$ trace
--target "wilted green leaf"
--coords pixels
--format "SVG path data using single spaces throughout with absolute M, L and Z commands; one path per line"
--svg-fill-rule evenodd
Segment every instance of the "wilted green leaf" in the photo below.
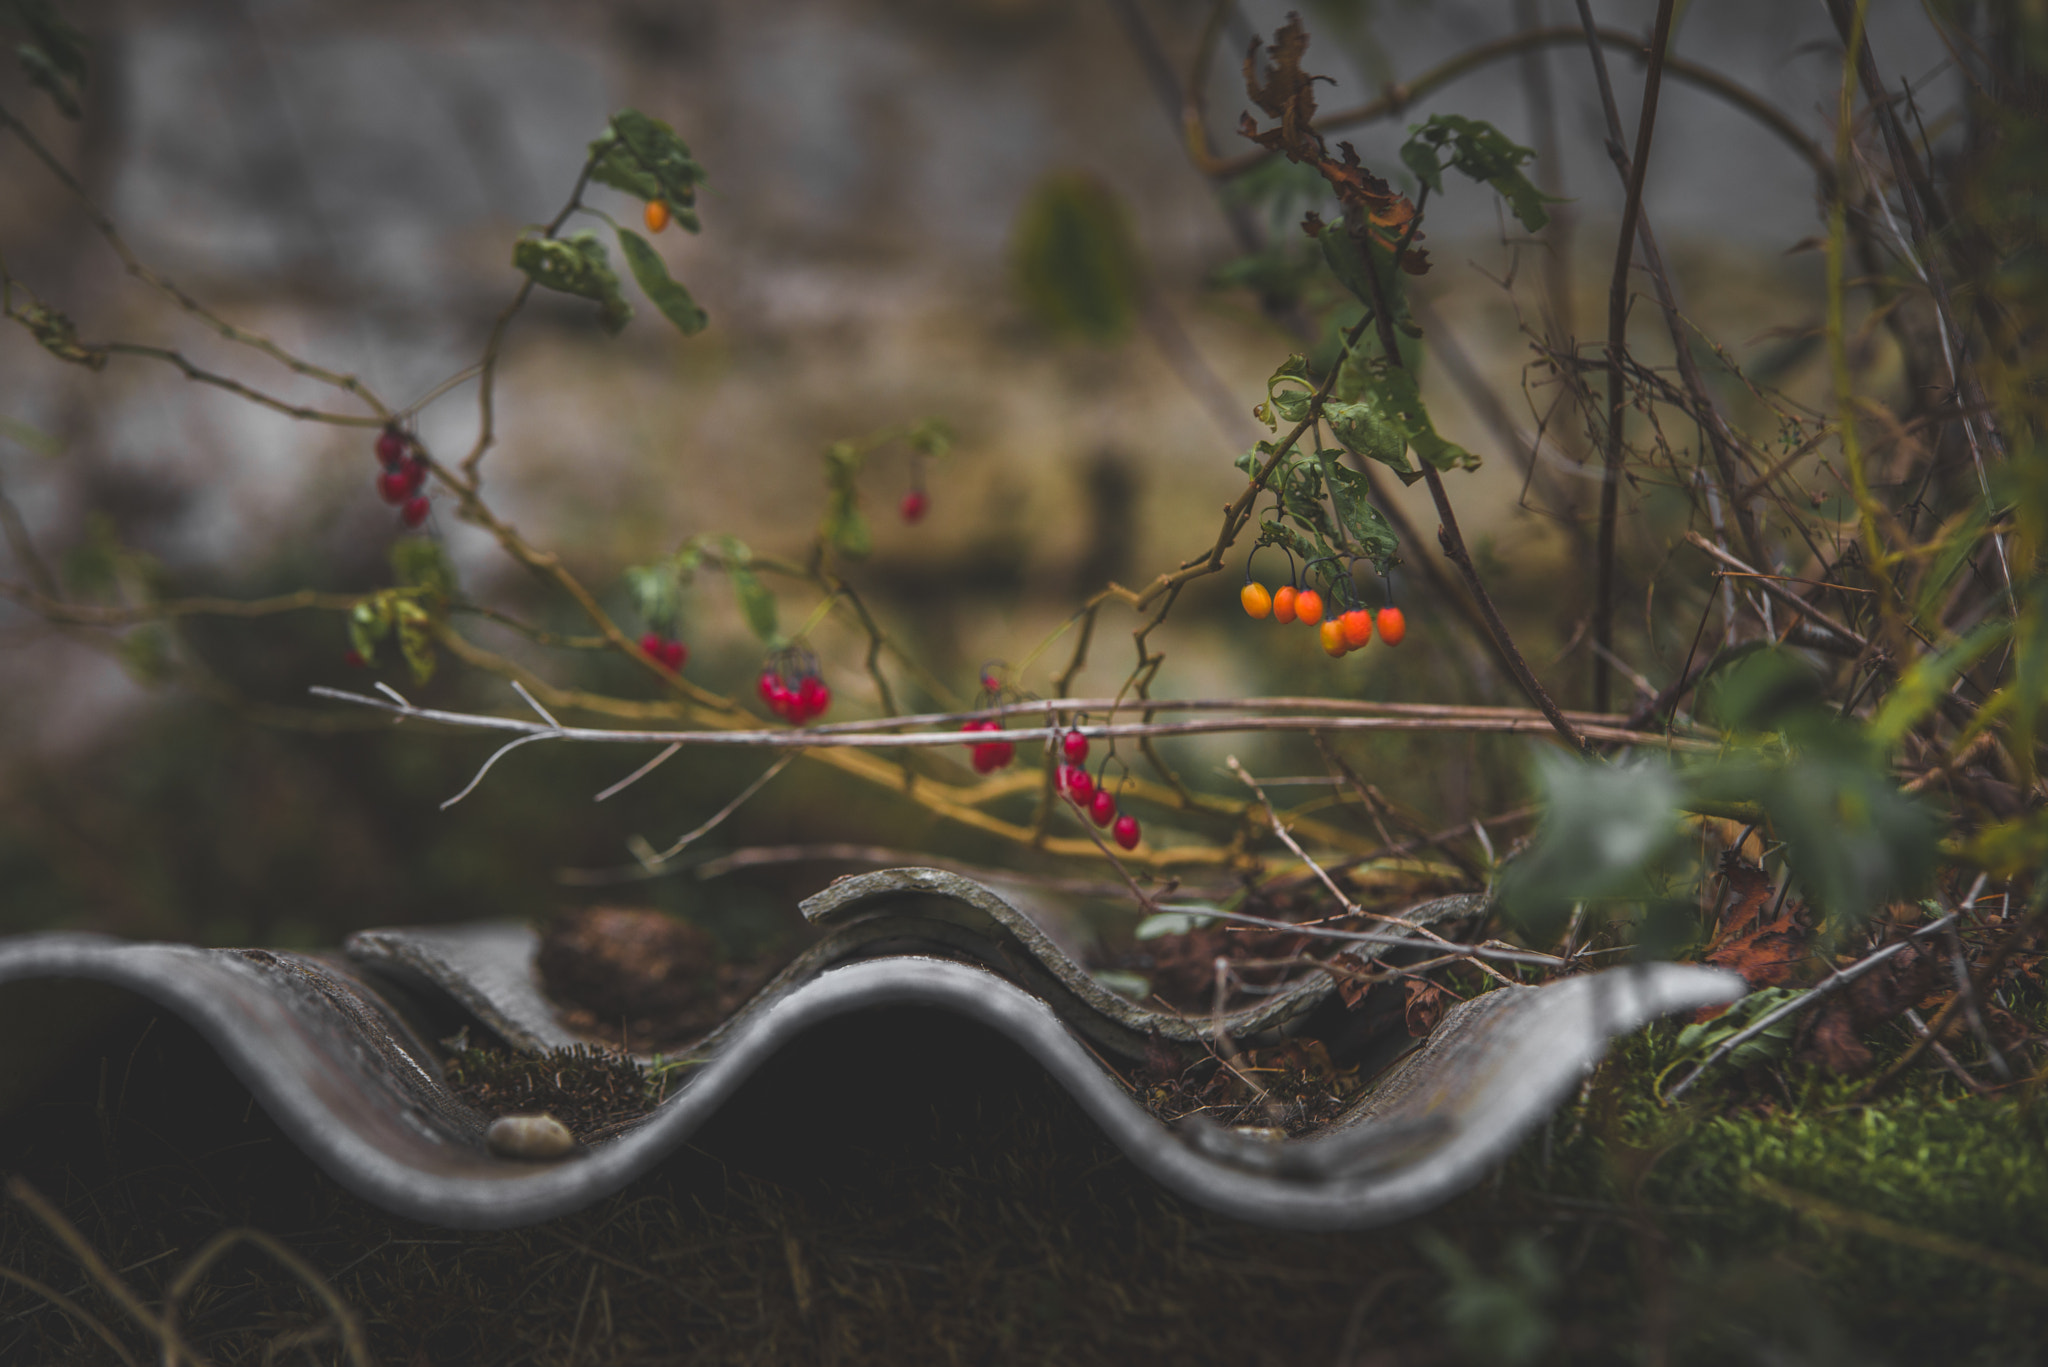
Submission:
M 1710 1020 L 1686 1025 L 1675 1043 L 1681 1056 L 1704 1056 L 1759 1019 L 1803 993 L 1801 989 L 1773 987 L 1753 991 L 1730 1006 L 1724 1013 Z M 1780 1057 L 1787 1051 L 1800 1022 L 1796 1013 L 1784 1017 L 1732 1051 L 1727 1062 L 1739 1070 Z
M 1543 204 L 1556 201 L 1540 192 L 1519 169 L 1536 155 L 1534 151 L 1515 144 L 1489 123 L 1453 115 L 1433 115 L 1426 123 L 1410 127 L 1410 137 L 1399 153 L 1404 164 L 1436 193 L 1443 191 L 1442 173 L 1447 167 L 1492 187 L 1508 201 L 1511 210 L 1527 231 L 1540 231 L 1549 221 Z
M 1055 331 L 1077 334 L 1095 342 L 1116 341 L 1128 332 L 1136 317 L 1143 291 L 1141 254 L 1126 212 L 1115 192 L 1094 177 L 1079 173 L 1057 173 L 1042 180 L 1026 202 L 1016 225 L 1013 249 L 1017 282 L 1025 305 L 1042 324 Z
M 1391 526 L 1384 517 L 1369 501 L 1369 487 L 1363 474 L 1331 463 L 1326 473 L 1339 507 L 1339 513 L 1356 551 L 1372 560 L 1377 572 L 1384 576 L 1397 561 L 1398 540 Z
M 1369 396 L 1357 403 L 1327 402 L 1322 413 L 1336 438 L 1346 447 L 1360 455 L 1388 466 L 1408 485 L 1423 478 L 1422 472 L 1407 459 L 1407 434 L 1400 424 L 1382 410 L 1376 396 Z
M 405 537 L 394 542 L 389 554 L 391 566 L 398 585 L 422 589 L 443 600 L 455 596 L 457 584 L 454 568 L 440 541 L 426 537 Z
M 660 200 L 668 206 L 675 221 L 689 232 L 697 232 L 701 225 L 693 209 L 697 187 L 706 177 L 702 166 L 695 161 L 688 148 L 669 125 L 629 108 L 614 116 L 608 131 L 590 144 L 591 154 L 598 158 L 590 179 L 649 201 Z
M 413 599 L 408 597 L 395 600 L 392 611 L 396 624 L 400 649 L 416 684 L 424 684 L 432 678 L 436 668 L 436 658 L 433 647 L 433 622 L 429 612 Z
M 375 595 L 358 603 L 351 611 L 348 626 L 351 646 L 366 663 L 374 663 L 377 647 L 389 634 L 393 625 L 392 596 L 387 592 Z
M 540 286 L 592 300 L 600 305 L 600 324 L 608 333 L 617 334 L 631 317 L 632 309 L 622 297 L 619 281 L 610 266 L 607 250 L 593 231 L 584 230 L 566 239 L 552 239 L 530 234 L 515 241 L 513 264 Z
M 645 239 L 629 229 L 617 227 L 620 244 L 636 282 L 661 313 L 685 335 L 694 335 L 707 325 L 709 316 L 696 304 L 688 290 L 669 275 L 662 259 Z

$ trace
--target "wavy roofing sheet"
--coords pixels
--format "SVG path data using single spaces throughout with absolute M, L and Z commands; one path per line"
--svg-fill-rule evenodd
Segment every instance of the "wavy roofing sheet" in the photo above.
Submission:
M 1423 1045 L 1384 1071 L 1336 1121 L 1299 1138 L 1224 1128 L 1198 1118 L 1164 1124 L 1132 1097 L 1105 1059 L 1142 1059 L 1152 1036 L 1189 1049 L 1213 1024 L 1152 1010 L 1107 992 L 1008 896 L 949 872 L 902 868 L 841 880 L 803 906 L 823 937 L 689 1052 L 703 1063 L 637 1126 L 545 1164 L 495 1157 L 483 1142 L 490 1118 L 446 1086 L 434 1041 L 450 1020 L 475 1020 L 517 1051 L 538 1052 L 583 1041 L 558 1022 L 532 967 L 537 937 L 525 926 L 495 924 L 361 932 L 337 956 L 128 943 L 87 935 L 49 933 L 0 941 L 0 1017 L 39 1013 L 41 1027 L 6 1031 L 0 1055 L 18 1077 L 55 1049 L 62 1008 L 43 999 L 77 981 L 114 984 L 176 1013 L 212 1044 L 286 1133 L 336 1181 L 393 1213 L 456 1227 L 497 1228 L 548 1220 L 618 1191 L 684 1143 L 761 1064 L 803 1031 L 874 1008 L 909 1005 L 955 1013 L 993 1027 L 1036 1058 L 1140 1168 L 1189 1200 L 1259 1224 L 1306 1229 L 1374 1226 L 1428 1209 L 1478 1180 L 1567 1097 L 1613 1038 L 1662 1015 L 1730 1001 L 1744 990 L 1734 974 L 1686 965 L 1642 964 L 1564 979 L 1544 987 L 1501 987 L 1453 1007 Z M 1249 1046 L 1299 1032 L 1335 985 L 1321 972 L 1222 1021 L 1232 1039 Z M 1417 925 L 1472 916 L 1484 903 L 1467 896 L 1424 903 L 1404 915 Z

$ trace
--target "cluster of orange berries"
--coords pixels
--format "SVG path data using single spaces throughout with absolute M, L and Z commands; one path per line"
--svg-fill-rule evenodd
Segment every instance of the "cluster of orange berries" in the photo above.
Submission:
M 1271 618 L 1283 624 L 1298 622 L 1318 627 L 1322 647 L 1331 658 L 1338 658 L 1369 643 L 1376 629 L 1384 643 L 1396 647 L 1406 638 L 1405 614 L 1398 607 L 1386 606 L 1376 614 L 1360 606 L 1326 617 L 1323 596 L 1313 588 L 1299 589 L 1290 584 L 1271 592 L 1255 581 L 1248 581 L 1241 590 L 1240 601 L 1247 615 L 1255 619 Z

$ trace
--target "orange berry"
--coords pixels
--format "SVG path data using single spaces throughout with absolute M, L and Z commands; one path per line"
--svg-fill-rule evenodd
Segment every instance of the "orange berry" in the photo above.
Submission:
M 1347 646 L 1353 649 L 1361 648 L 1370 641 L 1373 630 L 1373 618 L 1371 613 L 1362 609 L 1353 609 L 1342 614 L 1339 619 Z
M 1349 649 L 1341 619 L 1331 617 L 1320 624 L 1319 633 L 1322 647 L 1332 659 L 1342 657 Z
M 1406 636 L 1405 616 L 1399 608 L 1390 606 L 1380 610 L 1377 619 L 1377 625 L 1380 636 L 1389 646 L 1398 646 Z
M 1299 620 L 1305 624 L 1314 625 L 1321 621 L 1323 614 L 1323 603 L 1320 594 L 1312 589 L 1303 589 L 1298 595 L 1295 602 L 1295 611 Z
M 1298 592 L 1292 585 L 1285 585 L 1274 593 L 1272 603 L 1272 616 L 1275 621 L 1284 624 L 1291 624 L 1296 620 Z
M 670 210 L 664 201 L 652 200 L 645 203 L 643 217 L 648 230 L 653 233 L 661 233 L 671 220 Z
M 1244 584 L 1239 598 L 1246 614 L 1255 619 L 1263 619 L 1272 614 L 1274 606 L 1273 596 L 1264 586 L 1255 582 Z

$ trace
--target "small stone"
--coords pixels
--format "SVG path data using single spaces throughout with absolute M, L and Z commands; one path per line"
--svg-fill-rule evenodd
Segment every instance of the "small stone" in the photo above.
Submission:
M 533 1115 L 509 1115 L 493 1120 L 486 1133 L 486 1145 L 492 1153 L 501 1157 L 541 1161 L 560 1158 L 572 1151 L 576 1143 L 569 1130 L 553 1116 L 545 1113 Z

